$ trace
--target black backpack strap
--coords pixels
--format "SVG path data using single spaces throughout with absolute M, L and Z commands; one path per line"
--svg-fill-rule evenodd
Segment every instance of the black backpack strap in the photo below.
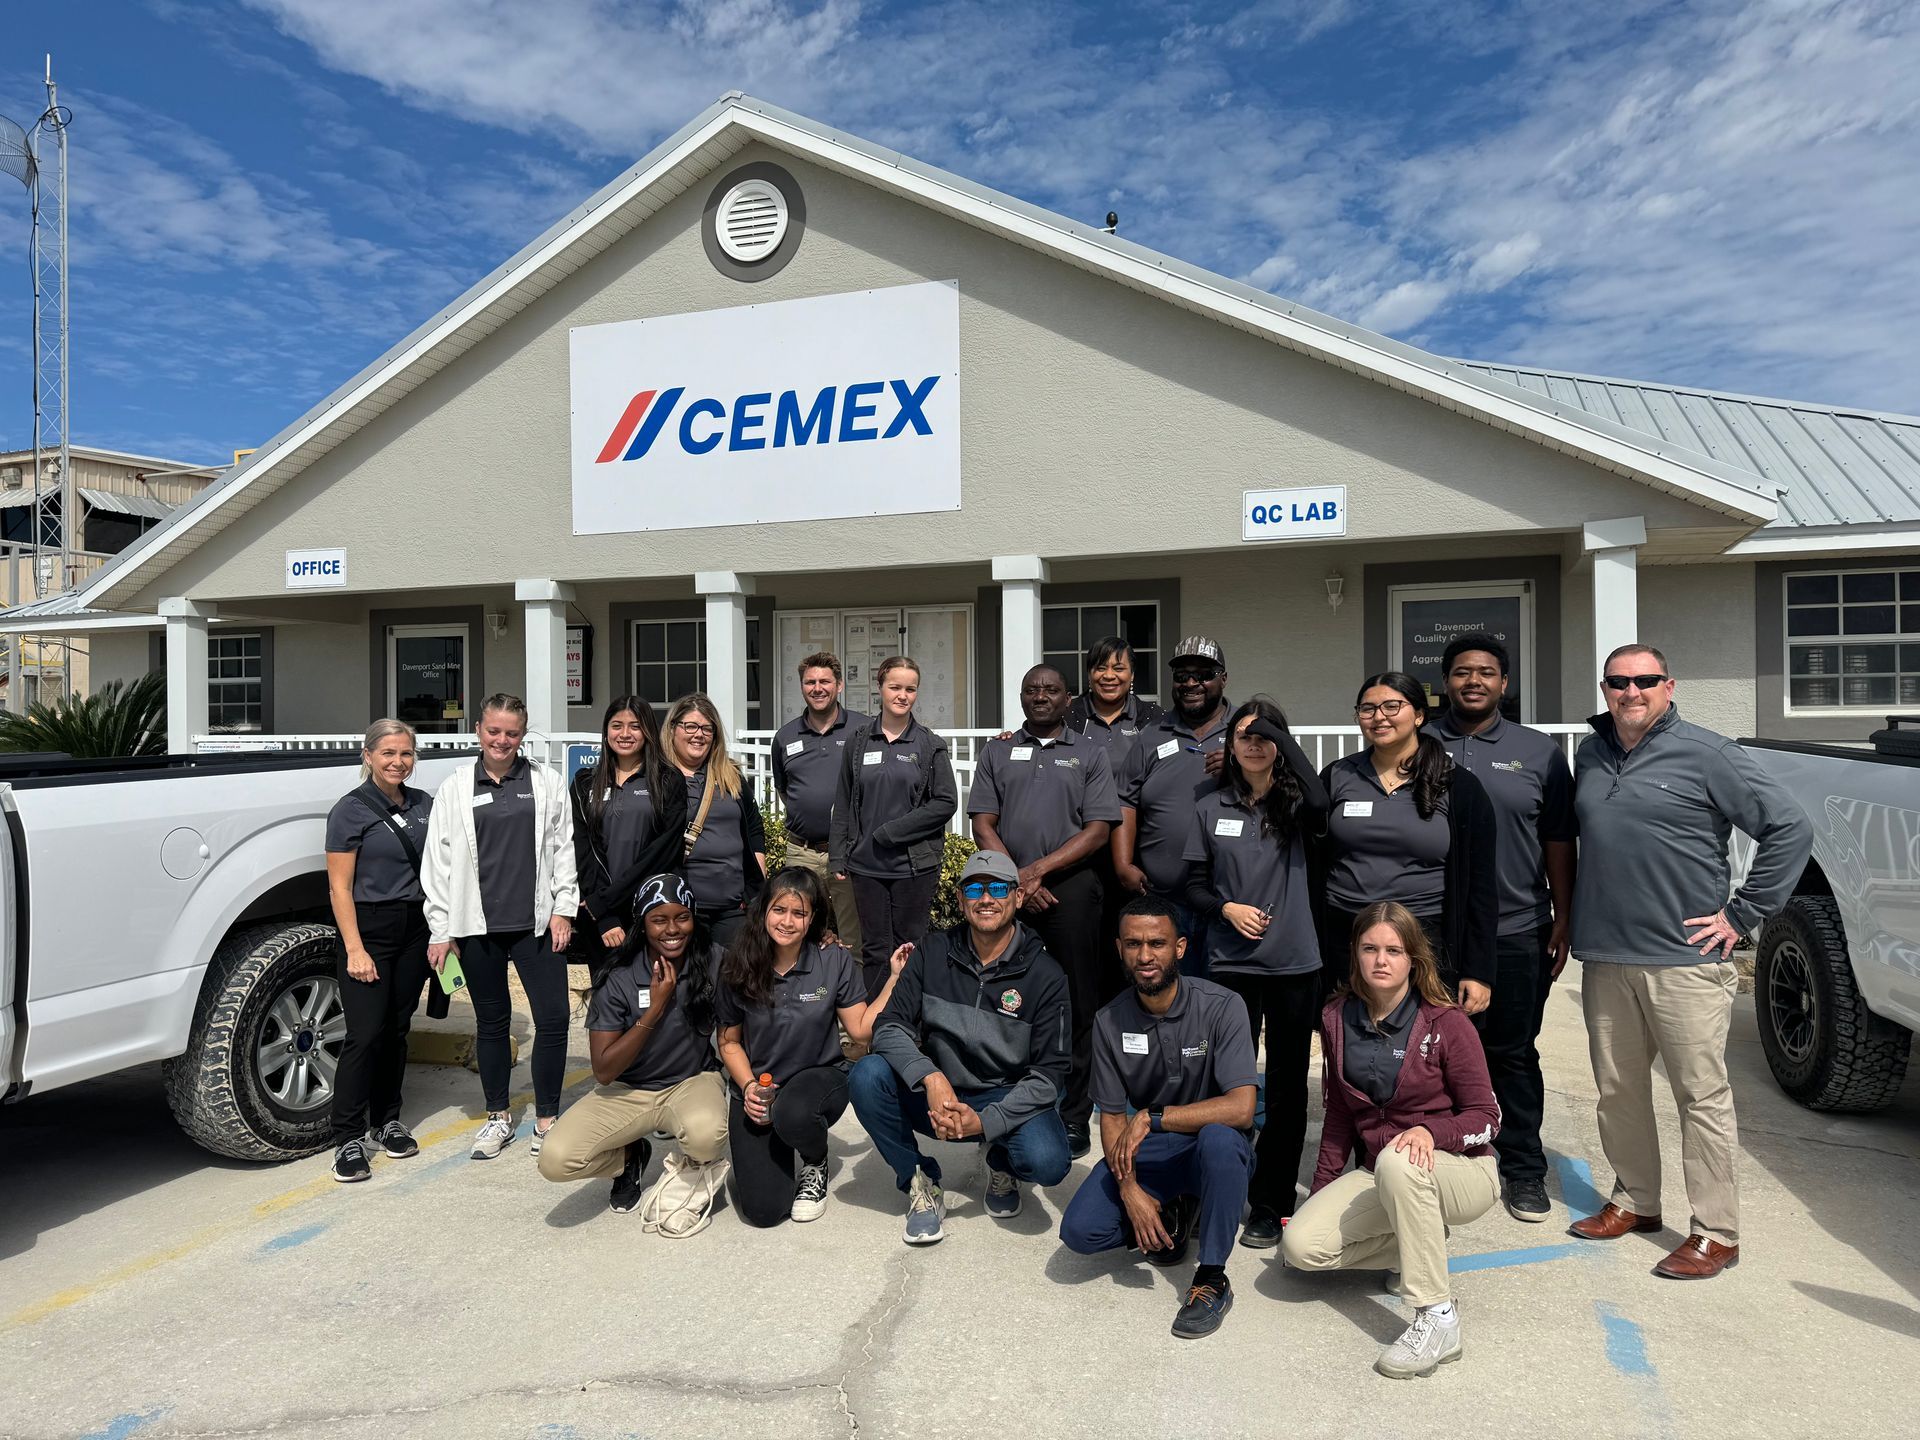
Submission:
M 361 841 L 375 829 L 383 826 L 391 830 L 397 837 L 418 878 L 422 878 L 423 858 L 417 846 L 405 828 L 404 822 L 395 823 L 397 817 L 392 814 L 379 814 L 365 797 L 356 791 L 353 797 L 371 814 L 376 814 L 376 820 L 361 832 Z

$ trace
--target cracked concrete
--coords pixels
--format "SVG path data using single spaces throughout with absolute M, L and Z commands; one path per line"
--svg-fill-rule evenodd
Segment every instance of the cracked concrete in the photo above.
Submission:
M 1742 1126 L 1746 1238 L 1741 1268 L 1706 1286 L 1658 1283 L 1646 1271 L 1678 1233 L 1589 1247 L 1497 1212 L 1453 1234 L 1468 1357 L 1415 1389 L 1375 1379 L 1366 1367 L 1405 1318 L 1370 1276 L 1307 1279 L 1243 1249 L 1232 1256 L 1237 1305 L 1218 1336 L 1185 1345 L 1166 1334 L 1186 1274 L 1063 1252 L 1052 1235 L 1081 1170 L 1003 1225 L 981 1213 L 978 1153 L 949 1152 L 950 1239 L 923 1251 L 899 1243 L 901 1197 L 850 1116 L 836 1129 L 832 1204 L 818 1223 L 754 1232 L 723 1211 L 709 1231 L 684 1244 L 659 1240 L 604 1208 L 604 1181 L 569 1189 L 540 1182 L 521 1142 L 491 1164 L 468 1162 L 459 1129 L 478 1096 L 464 1071 L 417 1068 L 409 1075 L 408 1119 L 446 1137 L 413 1162 L 379 1162 L 368 1185 L 333 1186 L 323 1157 L 271 1169 L 214 1161 L 173 1132 L 150 1072 L 94 1083 L 0 1112 L 0 1435 L 34 1436 L 462 1437 L 765 1436 L 846 1440 L 1027 1435 L 1351 1433 L 1414 1401 L 1426 1427 L 1481 1434 L 1903 1433 L 1909 1423 L 1902 1376 L 1920 1339 L 1920 1237 L 1912 1228 L 1911 1167 L 1920 1157 L 1920 1082 L 1882 1117 L 1815 1116 L 1783 1100 L 1767 1077 L 1743 997 L 1730 1046 Z M 1563 985 L 1549 1005 L 1547 1143 L 1572 1160 L 1549 1187 L 1579 1186 L 1582 1159 L 1604 1192 L 1576 992 Z M 1681 1224 L 1677 1133 L 1667 1124 L 1667 1213 Z

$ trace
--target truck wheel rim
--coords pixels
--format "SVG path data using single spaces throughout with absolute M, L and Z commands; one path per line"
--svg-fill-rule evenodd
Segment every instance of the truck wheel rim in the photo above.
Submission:
M 1769 979 L 1768 1002 L 1774 1030 L 1782 1051 L 1789 1060 L 1797 1064 L 1806 1062 L 1814 1054 L 1817 1034 L 1816 1004 L 1810 964 L 1803 949 L 1795 941 L 1785 941 L 1775 949 Z
M 257 1068 L 262 1087 L 278 1106 L 295 1113 L 313 1112 L 331 1104 L 346 1029 L 339 985 L 332 976 L 316 976 L 297 982 L 282 993 L 266 1013 L 257 1054 Z

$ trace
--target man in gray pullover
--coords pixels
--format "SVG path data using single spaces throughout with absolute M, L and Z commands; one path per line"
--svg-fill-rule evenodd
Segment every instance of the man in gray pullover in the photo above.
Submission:
M 1681 1118 L 1684 1179 L 1692 1215 L 1687 1240 L 1654 1268 L 1657 1275 L 1677 1279 L 1711 1278 L 1738 1261 L 1737 1130 L 1725 1051 L 1737 974 L 1728 957 L 1736 942 L 1785 905 L 1811 851 L 1811 826 L 1790 796 L 1736 742 L 1680 718 L 1664 655 L 1637 643 L 1614 650 L 1604 665 L 1605 715 L 1596 716 L 1575 765 L 1576 806 L 1581 840 L 1573 917 L 1573 951 L 1583 964 L 1582 999 L 1598 1093 L 1597 1118 L 1602 1147 L 1615 1174 L 1611 1200 L 1598 1214 L 1573 1224 L 1571 1234 L 1596 1241 L 1661 1230 L 1659 1143 L 1652 1098 L 1652 1063 L 1664 1060 Z M 1752 837 L 1757 851 L 1745 885 L 1729 900 L 1728 839 L 1735 827 Z

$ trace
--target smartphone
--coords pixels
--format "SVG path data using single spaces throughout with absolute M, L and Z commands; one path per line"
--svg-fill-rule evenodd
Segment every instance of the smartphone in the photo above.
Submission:
M 464 974 L 459 962 L 457 951 L 449 951 L 437 976 L 440 986 L 446 994 L 451 995 L 466 986 Z

